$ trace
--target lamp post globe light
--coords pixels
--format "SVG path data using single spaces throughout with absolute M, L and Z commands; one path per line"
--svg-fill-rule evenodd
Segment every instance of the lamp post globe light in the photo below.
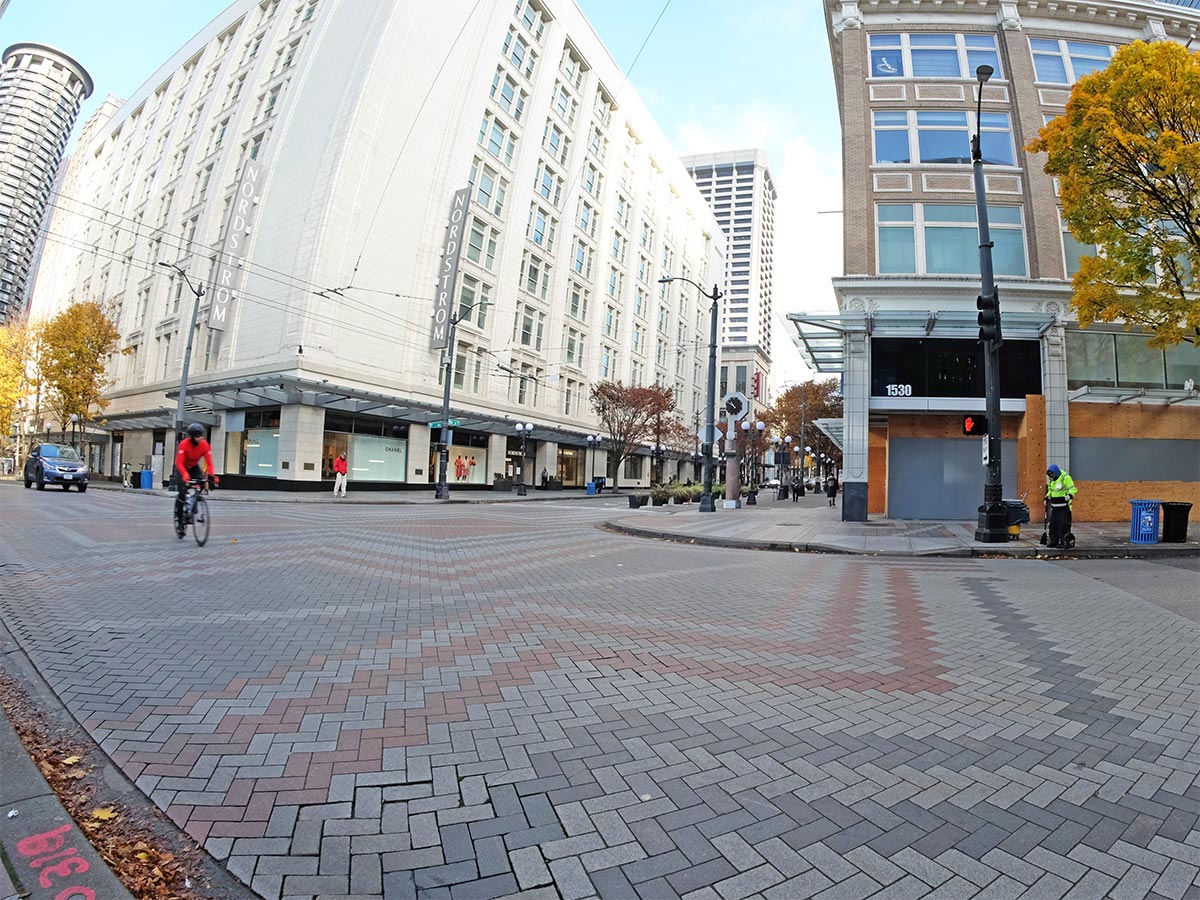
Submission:
M 516 492 L 517 496 L 526 496 L 527 492 L 524 477 L 524 473 L 526 465 L 527 441 L 529 435 L 535 427 L 532 423 L 516 423 L 515 429 L 521 440 L 520 451 L 521 465 L 518 474 L 517 488 Z
M 443 361 L 443 398 L 441 412 L 439 450 L 438 479 L 435 489 L 435 499 L 449 499 L 448 468 L 449 451 L 453 438 L 453 429 L 450 424 L 450 395 L 454 353 L 456 342 L 456 325 L 475 308 L 491 305 L 491 300 L 484 299 L 460 308 L 457 312 L 450 316 L 448 324 L 447 344 Z
M 180 387 L 175 419 L 176 445 L 183 440 L 185 427 L 184 416 L 193 341 L 200 303 L 205 291 L 203 284 L 193 285 L 186 273 L 178 264 L 159 260 L 158 265 L 175 271 L 181 276 L 194 295 L 194 301 L 186 341 L 182 366 Z M 172 467 L 172 478 L 174 478 L 174 468 Z
M 983 87 L 995 70 L 990 66 L 981 64 L 976 70 L 977 86 L 977 109 L 975 134 L 971 143 L 972 166 L 978 225 L 981 280 L 981 295 L 977 298 L 979 338 L 983 345 L 987 430 L 984 459 L 986 468 L 983 503 L 978 509 L 978 522 L 974 537 L 976 541 L 987 543 L 1002 543 L 1008 540 L 1007 508 L 1002 499 L 1000 396 L 999 375 L 999 350 L 1002 343 L 999 300 L 993 273 L 993 243 L 990 236 L 980 132 L 980 124 Z
M 697 282 L 683 276 L 665 276 L 659 279 L 659 284 L 667 284 L 676 280 L 684 281 L 694 286 L 701 296 L 711 299 L 709 356 L 707 377 L 706 408 L 704 419 L 704 439 L 702 445 L 702 452 L 704 460 L 703 481 L 703 489 L 700 499 L 699 512 L 715 512 L 713 493 L 715 432 L 716 426 L 714 419 L 716 404 L 716 374 L 718 319 L 718 305 L 722 294 L 717 285 L 713 285 L 711 293 L 705 291 Z

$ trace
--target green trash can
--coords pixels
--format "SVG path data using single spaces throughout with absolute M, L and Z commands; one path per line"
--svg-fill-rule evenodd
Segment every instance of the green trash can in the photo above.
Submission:
M 1162 535 L 1161 540 L 1165 543 L 1186 543 L 1189 514 L 1193 504 L 1184 502 L 1169 502 L 1162 502 Z

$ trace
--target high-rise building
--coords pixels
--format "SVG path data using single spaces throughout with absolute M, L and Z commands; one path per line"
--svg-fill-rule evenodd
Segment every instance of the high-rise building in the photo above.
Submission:
M 93 90 L 92 78 L 80 64 L 60 50 L 38 43 L 17 43 L 5 49 L 0 66 L 0 323 L 21 317 L 26 307 L 28 281 L 52 187 L 80 106 Z
M 702 408 L 709 309 L 680 284 L 657 284 L 667 273 L 706 282 L 721 279 L 725 238 L 688 174 L 573 0 L 486 4 L 454 0 L 431 7 L 378 0 L 237 0 L 169 60 L 79 149 L 54 218 L 43 267 L 67 276 L 74 296 L 104 301 L 123 335 L 105 417 L 114 437 L 101 471 L 115 475 L 123 460 L 161 464 L 171 451 L 173 408 L 191 328 L 189 418 L 208 424 L 225 484 L 316 489 L 341 451 L 349 453 L 351 483 L 427 487 L 435 480 L 437 444 L 452 424 L 450 484 L 483 486 L 536 472 L 578 486 L 589 473 L 586 436 L 599 430 L 588 392 L 601 379 L 673 389 L 680 419 L 690 424 Z M 461 188 L 468 200 L 454 215 L 459 265 L 454 282 L 443 278 L 442 255 L 455 196 Z M 455 315 L 450 422 L 442 423 L 441 402 L 448 314 Z M 645 484 L 651 467 L 648 447 L 608 476 Z M 194 295 L 183 278 L 158 263 L 177 264 L 204 293 L 194 327 L 190 325 Z M 524 459 L 513 425 L 533 423 Z
M 1029 496 L 1038 516 L 1047 464 L 1070 470 L 1080 488 L 1075 517 L 1103 522 L 1128 518 L 1130 496 L 1200 501 L 1200 406 L 1193 384 L 1200 379 L 1200 353 L 1188 342 L 1164 351 L 1147 346 L 1150 336 L 1114 323 L 1080 328 L 1071 309 L 1071 278 L 1094 248 L 1079 245 L 1062 223 L 1056 181 L 1043 171 L 1044 159 L 1022 149 L 1050 119 L 1062 114 L 1076 79 L 1105 66 L 1119 47 L 1139 39 L 1191 42 L 1200 28 L 1200 13 L 1186 4 L 1139 0 L 1039 4 L 992 0 L 969 4 L 913 3 L 900 6 L 840 0 L 824 0 L 843 130 L 845 276 L 833 280 L 840 312 L 831 316 L 790 313 L 811 366 L 843 377 L 843 519 L 864 521 L 871 512 L 898 518 L 973 519 L 983 499 L 984 470 L 979 438 L 968 435 L 984 410 L 984 381 L 975 302 L 981 286 L 969 138 L 980 133 L 992 250 L 1003 321 L 1000 379 L 1003 486 L 1007 497 Z M 976 69 L 983 64 L 994 70 L 979 96 Z
M 765 151 L 754 149 L 687 156 L 681 159 L 710 206 L 727 239 L 725 266 L 726 293 L 722 303 L 720 392 L 741 391 L 761 406 L 769 405 L 773 303 L 772 296 L 774 239 L 774 209 L 777 196 Z

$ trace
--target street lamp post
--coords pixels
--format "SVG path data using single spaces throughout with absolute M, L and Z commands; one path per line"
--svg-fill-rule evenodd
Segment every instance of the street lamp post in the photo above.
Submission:
M 756 495 L 759 487 L 758 466 L 758 438 L 765 428 L 765 422 L 759 421 L 752 425 L 749 421 L 742 421 L 741 426 L 742 431 L 750 436 L 750 452 L 746 461 L 746 472 L 750 485 L 746 502 L 747 505 L 757 505 Z
M 517 490 L 516 491 L 517 496 L 526 496 L 527 492 L 524 477 L 524 472 L 526 465 L 527 441 L 528 436 L 535 426 L 531 423 L 516 423 L 515 429 L 521 440 L 520 452 L 521 462 L 520 472 L 518 474 Z
M 602 440 L 602 436 L 598 434 L 594 435 L 590 434 L 586 436 L 586 440 L 591 456 L 590 479 L 593 484 L 595 483 L 595 477 L 594 473 L 595 465 L 596 453 Z
M 718 317 L 718 305 L 722 294 L 717 285 L 714 285 L 711 293 L 706 292 L 696 281 L 679 276 L 666 276 L 658 280 L 661 285 L 677 280 L 685 281 L 695 287 L 701 295 L 711 300 L 709 357 L 707 381 L 705 425 L 705 434 L 702 450 L 704 458 L 703 489 L 700 499 L 699 511 L 704 512 L 715 512 L 713 493 L 714 461 L 713 454 L 715 439 L 716 376 Z
M 999 377 L 999 349 L 1002 342 L 1001 334 L 999 300 L 994 280 L 992 251 L 993 245 L 990 236 L 980 132 L 980 123 L 983 87 L 994 72 L 991 66 L 981 65 L 976 69 L 977 83 L 977 105 L 976 128 L 971 144 L 972 164 L 978 224 L 981 279 L 981 294 L 977 300 L 979 331 L 979 339 L 983 343 L 987 430 L 984 458 L 986 469 L 983 504 L 978 508 L 978 522 L 974 537 L 976 541 L 987 543 L 1002 543 L 1008 540 L 1007 510 L 1002 500 L 1000 396 Z
M 77 413 L 70 413 L 70 420 L 72 427 L 72 435 L 71 444 L 72 448 L 76 448 L 77 444 L 76 442 L 77 428 L 79 421 L 79 417 Z
M 477 307 L 490 305 L 491 300 L 481 300 L 460 309 L 449 318 L 446 349 L 443 364 L 443 396 L 441 414 L 438 481 L 435 487 L 435 499 L 449 500 L 448 467 L 449 450 L 453 437 L 453 429 L 450 425 L 450 397 L 453 363 L 456 341 L 456 326 L 471 310 Z
M 176 445 L 184 439 L 184 415 L 194 334 L 201 300 L 205 293 L 204 284 L 193 285 L 184 270 L 175 263 L 160 261 L 158 265 L 172 269 L 180 275 L 194 295 L 194 302 L 186 339 L 184 356 L 182 366 L 181 381 L 175 419 Z M 174 470 L 171 477 L 174 478 Z

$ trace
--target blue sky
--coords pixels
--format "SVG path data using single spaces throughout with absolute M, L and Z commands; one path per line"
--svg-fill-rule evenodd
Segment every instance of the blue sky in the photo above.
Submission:
M 803 369 L 782 318 L 783 312 L 829 310 L 835 306 L 828 278 L 841 272 L 840 215 L 817 213 L 840 209 L 840 136 L 829 52 L 820 3 L 809 0 L 670 0 L 663 13 L 664 0 L 578 0 L 617 62 L 627 71 L 661 12 L 662 18 L 630 74 L 630 81 L 680 154 L 757 146 L 767 150 L 779 192 L 776 245 L 774 359 L 777 385 L 803 377 Z M 224 0 L 11 0 L 0 22 L 0 46 L 25 40 L 52 44 L 76 58 L 91 73 L 97 88 L 79 116 L 81 124 L 107 94 L 129 97 L 175 50 L 229 4 Z

